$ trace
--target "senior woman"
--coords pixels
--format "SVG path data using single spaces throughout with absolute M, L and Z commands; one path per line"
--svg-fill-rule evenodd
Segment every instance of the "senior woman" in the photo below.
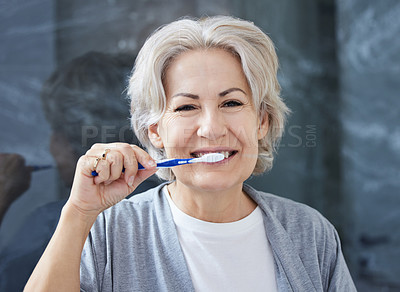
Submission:
M 355 288 L 343 257 L 338 236 L 333 226 L 316 211 L 304 205 L 255 190 L 243 183 L 250 175 L 261 173 L 271 168 L 275 146 L 281 134 L 288 110 L 279 95 L 280 87 L 277 80 L 278 62 L 272 41 L 252 23 L 230 17 L 219 16 L 197 20 L 183 19 L 162 27 L 147 40 L 137 58 L 128 91 L 131 101 L 131 121 L 136 134 L 148 152 L 136 146 L 120 143 L 94 145 L 78 162 L 70 198 L 64 207 L 55 233 L 26 286 L 26 291 L 103 291 L 354 291 Z M 155 160 L 166 158 L 180 158 L 199 157 L 208 153 L 223 153 L 225 158 L 217 163 L 199 163 L 158 170 L 158 176 L 169 181 L 142 194 L 125 199 L 141 182 L 156 172 Z M 144 166 L 146 170 L 138 170 L 138 162 Z M 94 170 L 99 176 L 91 176 Z

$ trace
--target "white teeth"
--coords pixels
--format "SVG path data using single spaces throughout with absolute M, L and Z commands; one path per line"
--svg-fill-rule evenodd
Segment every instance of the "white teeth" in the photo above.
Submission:
M 230 152 L 228 151 L 222 151 L 220 152 L 216 152 L 214 153 L 219 153 L 223 155 L 224 155 L 224 157 L 225 159 L 229 157 Z M 196 156 L 194 157 L 198 158 L 203 156 L 204 155 L 209 153 L 198 153 L 194 155 Z

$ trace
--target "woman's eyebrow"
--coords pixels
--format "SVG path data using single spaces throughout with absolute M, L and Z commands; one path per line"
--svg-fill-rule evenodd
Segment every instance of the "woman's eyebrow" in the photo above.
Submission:
M 199 96 L 194 94 L 186 93 L 178 93 L 174 95 L 170 98 L 173 98 L 179 96 L 187 97 L 193 99 L 199 99 Z
M 245 94 L 246 96 L 246 92 L 243 90 L 239 88 L 230 88 L 220 93 L 219 94 L 220 97 L 223 97 L 230 93 L 235 91 L 239 91 Z M 173 98 L 179 96 L 187 97 L 193 99 L 199 99 L 199 96 L 194 94 L 188 93 L 177 93 L 170 98 Z
M 246 92 L 243 90 L 239 88 L 232 88 L 228 89 L 220 93 L 219 94 L 220 97 L 223 97 L 228 94 L 235 91 L 239 91 L 245 94 L 246 96 Z

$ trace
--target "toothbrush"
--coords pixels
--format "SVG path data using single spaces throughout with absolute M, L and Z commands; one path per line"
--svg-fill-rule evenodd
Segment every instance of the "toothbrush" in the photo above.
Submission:
M 223 154 L 219 153 L 209 153 L 207 154 L 206 154 L 201 157 L 196 158 L 180 159 L 165 159 L 157 161 L 156 160 L 157 166 L 157 168 L 167 168 L 182 165 L 196 163 L 215 163 L 220 161 L 224 159 L 225 157 Z M 138 165 L 138 170 L 140 170 L 145 169 L 139 162 Z M 95 171 L 92 171 L 92 176 L 96 176 L 99 174 Z M 123 168 L 122 172 L 124 172 L 126 168 Z
M 209 153 L 207 154 L 206 154 L 201 157 L 196 158 L 180 159 L 167 159 L 156 161 L 157 165 L 157 168 L 167 168 L 181 165 L 204 162 L 205 163 L 213 163 L 218 162 L 224 159 L 225 157 L 223 154 L 219 153 Z M 139 162 L 138 165 L 138 170 L 143 169 L 145 169 Z

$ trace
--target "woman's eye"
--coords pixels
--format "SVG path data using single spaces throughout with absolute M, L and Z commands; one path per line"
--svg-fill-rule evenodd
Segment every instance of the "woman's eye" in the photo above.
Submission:
M 222 104 L 224 105 L 221 106 L 226 107 L 236 107 L 241 106 L 244 104 L 240 102 L 235 100 L 231 100 L 229 101 L 228 101 Z
M 175 109 L 175 112 L 186 111 L 188 111 L 196 109 L 197 108 L 193 105 L 184 105 L 182 106 L 181 106 Z

